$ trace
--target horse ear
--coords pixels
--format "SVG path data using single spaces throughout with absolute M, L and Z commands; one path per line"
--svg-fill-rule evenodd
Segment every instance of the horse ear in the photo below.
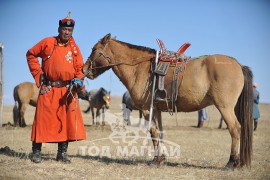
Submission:
M 111 38 L 111 34 L 110 33 L 108 34 L 102 38 L 101 42 L 104 46 Z

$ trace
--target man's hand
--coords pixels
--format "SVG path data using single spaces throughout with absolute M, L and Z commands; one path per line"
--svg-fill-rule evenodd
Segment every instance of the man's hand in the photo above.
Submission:
M 75 78 L 71 80 L 69 88 L 70 86 L 70 88 L 73 87 L 77 90 L 81 88 L 83 85 L 83 81 L 77 78 Z

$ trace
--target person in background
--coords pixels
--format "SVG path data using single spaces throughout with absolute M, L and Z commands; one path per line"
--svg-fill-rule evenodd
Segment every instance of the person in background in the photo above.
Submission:
M 254 81 L 252 85 L 253 87 L 253 111 L 254 127 L 254 131 L 256 131 L 258 124 L 258 120 L 260 117 L 259 107 L 258 106 L 260 97 L 259 95 L 259 91 L 257 89 L 257 83 L 255 82 Z M 219 129 L 222 128 L 223 117 L 221 115 L 220 122 Z
M 80 108 L 77 94 L 83 87 L 83 75 L 82 71 L 83 63 L 83 58 L 79 48 L 72 37 L 75 21 L 70 18 L 70 11 L 66 18 L 59 20 L 58 36 L 45 38 L 28 50 L 26 56 L 28 65 L 31 73 L 35 80 L 37 87 L 40 87 L 40 92 L 38 98 L 31 136 L 32 146 L 33 153 L 31 159 L 34 163 L 41 163 L 41 151 L 42 143 L 58 143 L 58 148 L 56 160 L 66 163 L 72 163 L 67 154 L 68 143 L 72 141 L 82 140 L 86 140 L 86 134 Z M 40 64 L 38 58 L 42 59 Z
M 208 117 L 207 114 L 206 108 L 202 108 L 204 109 L 200 109 L 198 112 L 198 123 L 197 127 L 199 128 L 203 127 L 204 121 L 206 121 Z
M 253 111 L 254 127 L 254 131 L 256 131 L 258 125 L 258 121 L 260 117 L 259 107 L 258 106 L 260 97 L 259 95 L 259 91 L 257 89 L 257 83 L 255 82 L 253 82 L 253 94 L 254 100 L 253 107 Z

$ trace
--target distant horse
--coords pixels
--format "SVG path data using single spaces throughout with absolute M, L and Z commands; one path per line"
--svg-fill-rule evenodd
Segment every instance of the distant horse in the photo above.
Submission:
M 101 88 L 97 90 L 97 89 L 92 90 L 89 92 L 87 92 L 84 88 L 78 95 L 80 99 L 87 100 L 89 103 L 89 107 L 83 112 L 88 113 L 91 109 L 92 117 L 92 123 L 94 126 L 95 122 L 95 119 L 94 108 L 96 108 L 96 125 L 99 125 L 100 111 L 102 108 L 102 125 L 105 125 L 105 108 L 108 109 L 109 109 L 110 103 L 110 91 L 105 90 L 102 86 Z
M 34 107 L 36 107 L 39 90 L 36 85 L 36 84 L 29 82 L 24 82 L 15 86 L 13 93 L 15 104 L 13 108 L 13 116 L 14 126 L 16 126 L 19 124 L 20 127 L 25 127 L 26 125 L 24 116 L 26 109 L 29 104 Z
M 142 111 L 137 108 L 134 103 L 128 91 L 127 91 L 123 94 L 122 99 L 122 108 L 124 121 L 130 126 L 131 125 L 130 118 L 130 112 L 132 112 L 132 110 L 138 110 L 139 112 L 139 124 L 137 125 L 141 126 L 142 112 Z
M 161 117 L 161 111 L 167 111 L 169 105 L 169 108 L 179 112 L 192 112 L 214 104 L 224 118 L 232 139 L 230 157 L 225 168 L 230 169 L 241 166 L 250 166 L 252 155 L 253 121 L 252 117 L 253 109 L 253 96 L 252 83 L 253 75 L 251 71 L 247 66 L 243 66 L 233 58 L 223 55 L 209 55 L 190 60 L 187 64 L 181 81 L 178 85 L 177 98 L 174 108 L 170 103 L 160 101 L 154 104 L 153 117 L 152 123 L 150 131 L 155 151 L 155 157 L 150 164 L 159 165 L 165 160 L 165 156 L 159 152 L 159 145 L 162 145 L 163 129 Z M 142 110 L 149 110 L 150 108 L 152 93 L 153 75 L 152 68 L 156 53 L 156 49 L 138 46 L 112 39 L 109 33 L 95 44 L 88 59 L 84 64 L 83 71 L 89 79 L 93 79 L 111 68 L 116 75 L 128 90 L 136 106 Z M 166 75 L 172 77 L 174 72 L 174 67 L 170 66 Z M 143 113 L 146 119 L 148 115 Z

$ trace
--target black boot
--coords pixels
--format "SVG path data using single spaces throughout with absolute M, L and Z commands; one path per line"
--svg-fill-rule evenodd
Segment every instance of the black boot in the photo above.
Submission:
M 68 145 L 68 141 L 64 141 L 66 142 L 59 142 L 58 145 L 58 150 L 56 159 L 57 161 L 61 161 L 68 164 L 72 162 L 71 161 L 68 156 L 67 153 Z
M 32 143 L 32 152 L 33 152 L 32 156 L 31 161 L 35 163 L 40 163 L 41 161 L 41 149 L 42 143 L 36 143 L 34 140 Z

